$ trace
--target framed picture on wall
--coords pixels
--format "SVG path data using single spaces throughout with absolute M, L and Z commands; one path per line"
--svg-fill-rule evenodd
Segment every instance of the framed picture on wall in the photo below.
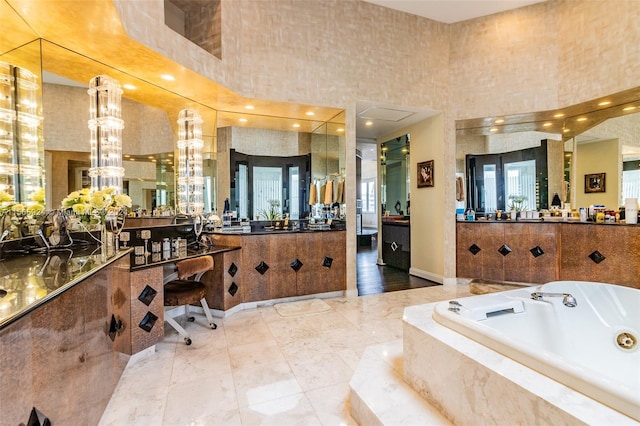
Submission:
M 605 188 L 606 178 L 606 173 L 597 173 L 595 174 L 585 174 L 585 193 L 589 193 L 606 192 L 606 186 Z
M 417 172 L 417 188 L 428 187 L 434 187 L 434 160 L 427 161 L 418 163 Z

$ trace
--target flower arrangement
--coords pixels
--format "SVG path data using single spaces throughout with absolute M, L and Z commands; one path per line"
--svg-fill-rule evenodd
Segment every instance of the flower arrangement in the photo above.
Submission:
M 518 195 L 510 195 L 508 196 L 509 202 L 509 206 L 510 210 L 518 212 L 524 210 L 526 207 L 526 202 L 527 198 L 526 196 Z
M 13 195 L 10 194 L 3 190 L 0 190 L 0 213 L 4 213 L 10 211 L 20 215 L 36 215 L 42 213 L 45 209 L 44 201 L 45 199 L 45 192 L 44 188 L 40 188 L 31 196 L 31 201 L 23 203 L 16 203 Z
M 92 191 L 87 188 L 72 192 L 66 196 L 62 201 L 62 209 L 72 211 L 80 220 L 85 226 L 90 225 L 104 224 L 107 212 L 110 208 L 129 209 L 132 205 L 132 200 L 128 195 L 122 194 L 116 194 L 114 188 L 106 188 L 102 190 Z

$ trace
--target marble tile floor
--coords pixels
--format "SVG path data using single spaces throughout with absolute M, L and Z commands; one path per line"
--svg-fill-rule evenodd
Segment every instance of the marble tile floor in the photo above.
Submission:
M 468 285 L 427 287 L 358 297 L 322 299 L 333 309 L 322 313 L 290 317 L 281 317 L 271 305 L 235 313 L 223 319 L 217 318 L 218 329 L 210 330 L 203 316 L 196 315 L 196 323 L 181 322 L 192 335 L 193 345 L 186 346 L 178 334 L 168 327 L 163 341 L 156 345 L 155 351 L 128 365 L 102 417 L 100 425 L 225 425 L 356 425 L 350 414 L 349 395 L 349 382 L 367 346 L 387 343 L 402 345 L 402 317 L 404 307 L 470 295 Z M 401 369 L 402 359 L 399 355 L 396 361 Z

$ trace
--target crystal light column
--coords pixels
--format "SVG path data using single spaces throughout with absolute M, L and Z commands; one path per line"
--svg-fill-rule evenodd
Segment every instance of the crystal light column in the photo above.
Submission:
M 204 144 L 202 138 L 202 124 L 203 120 L 199 114 L 189 109 L 180 111 L 178 121 L 178 138 L 177 145 L 178 149 L 177 188 L 177 209 L 179 213 L 191 215 L 202 215 L 204 207 L 203 198 L 203 188 L 204 180 L 202 170 L 203 166 L 202 149 Z
M 44 185 L 44 178 L 42 162 L 42 156 L 43 146 L 41 134 L 41 126 L 42 120 L 40 106 L 38 76 L 28 70 L 0 61 L 0 189 L 12 195 L 16 202 L 25 202 Z
M 91 167 L 89 171 L 92 190 L 101 190 L 109 187 L 114 188 L 116 193 L 122 193 L 124 170 L 122 166 L 122 131 L 125 122 L 121 119 L 121 102 L 122 90 L 118 81 L 106 75 L 100 75 L 91 79 L 88 93 L 90 97 L 90 117 L 88 124 L 91 134 Z

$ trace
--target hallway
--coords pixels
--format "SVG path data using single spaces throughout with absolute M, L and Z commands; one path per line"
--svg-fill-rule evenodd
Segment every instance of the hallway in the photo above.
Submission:
M 441 284 L 431 281 L 410 275 L 405 271 L 391 267 L 377 265 L 377 250 L 374 242 L 371 247 L 358 247 L 357 260 L 357 287 L 359 296 L 410 289 L 434 286 Z

